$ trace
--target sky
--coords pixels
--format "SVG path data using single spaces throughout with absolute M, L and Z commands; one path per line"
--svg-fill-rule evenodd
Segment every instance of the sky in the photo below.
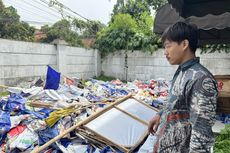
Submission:
M 50 25 L 61 19 L 61 17 L 60 13 L 58 13 L 57 9 L 48 7 L 48 6 L 45 2 L 49 0 L 3 0 L 4 5 L 7 6 L 12 6 L 17 9 L 18 13 L 20 16 L 22 21 L 26 21 L 27 22 L 31 25 L 33 25 L 37 27 L 41 26 L 45 24 L 49 24 Z M 69 14 L 78 18 L 84 20 L 82 17 L 92 20 L 98 20 L 103 23 L 106 24 L 110 21 L 111 14 L 114 6 L 116 2 L 116 0 L 57 0 L 60 2 L 70 9 L 76 13 L 76 14 L 67 11 L 66 14 Z

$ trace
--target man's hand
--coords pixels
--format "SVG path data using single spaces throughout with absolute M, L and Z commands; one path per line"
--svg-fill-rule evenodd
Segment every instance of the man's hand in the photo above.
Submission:
M 157 130 L 160 123 L 160 117 L 161 116 L 157 115 L 156 116 L 152 118 L 152 119 L 149 123 L 148 128 L 148 132 L 153 134 L 156 133 Z

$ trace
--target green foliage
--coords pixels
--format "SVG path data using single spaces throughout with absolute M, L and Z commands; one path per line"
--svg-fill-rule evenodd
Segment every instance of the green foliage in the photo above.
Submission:
M 137 25 L 136 21 L 132 19 L 132 17 L 128 14 L 117 14 L 114 18 L 114 22 L 110 24 L 110 26 L 104 29 L 100 32 L 99 31 L 98 36 L 96 42 L 96 46 L 101 52 L 106 54 L 107 53 L 123 49 L 131 49 L 131 40 L 132 38 L 135 34 L 137 30 Z
M 110 76 L 100 75 L 102 76 L 94 77 L 93 78 L 93 79 L 105 81 L 105 82 L 108 81 L 116 80 L 117 78 Z M 127 81 L 125 80 L 120 80 L 124 83 L 127 83 Z
M 102 75 L 101 76 L 95 77 L 93 79 L 105 81 L 111 81 L 117 79 L 115 78 L 110 76 L 106 76 Z
M 225 153 L 229 152 L 230 148 L 230 125 L 226 124 L 225 127 L 216 138 L 214 146 L 214 153 Z
M 48 42 L 49 43 L 56 39 L 62 39 L 66 41 L 69 45 L 74 46 L 80 46 L 81 44 L 81 40 L 79 39 L 79 35 L 71 29 L 71 25 L 69 21 L 65 19 L 62 19 L 54 24 L 54 25 L 50 27 L 47 25 L 43 26 L 41 29 L 46 35 L 47 36 L 40 41 L 44 42 Z
M 4 92 L 0 92 L 0 97 L 5 97 L 9 95 L 9 92 L 7 91 L 2 91 Z
M 111 52 L 123 50 L 137 50 L 148 51 L 152 52 L 158 49 L 161 45 L 160 41 L 160 37 L 156 35 L 152 32 L 153 20 L 148 9 L 147 11 L 143 9 L 138 9 L 135 11 L 129 8 L 136 8 L 130 6 L 142 6 L 140 2 L 141 1 L 136 0 L 139 5 L 134 5 L 135 1 L 131 0 L 123 7 L 122 8 L 123 4 L 117 5 L 119 4 L 115 5 L 114 12 L 115 15 L 112 17 L 112 21 L 110 22 L 109 26 L 100 31 L 97 36 L 96 43 L 95 47 L 101 51 L 102 55 L 103 56 Z M 128 13 L 117 13 L 118 11 L 125 12 L 130 12 Z M 142 12 L 138 12 L 137 10 L 142 10 Z M 120 2 L 122 1 L 118 1 L 118 3 Z
M 152 29 L 153 23 L 153 19 L 148 12 L 143 12 L 140 16 L 138 20 L 137 21 L 138 25 L 140 29 L 140 32 L 141 30 L 144 34 L 149 36 L 150 35 L 153 33 Z
M 101 29 L 105 27 L 105 25 L 98 21 L 95 21 L 89 20 L 83 17 L 86 21 L 81 20 L 71 16 L 65 14 L 64 9 L 66 10 L 73 11 L 69 8 L 65 6 L 57 0 L 49 0 L 49 5 L 52 7 L 58 8 L 58 9 L 61 14 L 63 18 L 69 21 L 72 27 L 72 31 L 75 31 L 79 35 L 84 38 L 87 37 L 93 38 L 95 37 L 97 32 L 101 30 Z
M 167 3 L 169 2 L 166 0 L 147 0 L 147 2 L 149 5 L 150 6 L 151 6 L 153 10 L 157 10 L 162 6 Z
M 132 17 L 137 18 L 139 17 L 137 16 L 140 16 L 142 12 L 146 12 L 150 13 L 150 9 L 148 3 L 144 0 L 125 0 L 127 1 L 121 0 L 117 0 L 117 2 L 114 7 L 112 16 L 114 16 L 120 13 L 125 14 L 130 14 Z
M 96 33 L 104 27 L 104 25 L 98 21 L 89 21 L 85 22 L 85 21 L 74 18 L 68 20 L 67 19 L 63 19 L 57 22 L 53 25 L 50 27 L 47 25 L 44 26 L 40 29 L 46 34 L 46 38 L 44 38 L 40 41 L 49 43 L 56 39 L 62 39 L 66 41 L 69 45 L 74 46 L 82 46 L 81 38 L 89 37 L 91 38 L 96 36 Z
M 89 21 L 85 22 L 85 21 L 74 18 L 72 22 L 72 24 L 76 31 L 80 31 L 81 33 L 81 37 L 95 37 L 98 31 L 100 31 L 103 27 L 104 29 L 105 25 L 98 21 Z
M 11 6 L 9 7 L 5 7 L 2 2 L 1 0 L 0 1 L 0 36 L 1 38 L 19 40 L 28 41 L 32 41 L 34 40 L 34 36 L 35 28 L 29 26 L 27 23 L 23 22 L 20 21 L 20 17 L 17 13 L 16 9 Z
M 201 47 L 201 53 L 208 53 L 219 52 L 223 52 L 230 53 L 230 44 L 214 44 L 210 45 L 209 43 L 209 45 L 205 45 Z
M 74 46 L 82 46 L 82 43 L 81 38 L 89 37 L 92 38 L 96 37 L 96 33 L 106 26 L 104 25 L 98 21 L 85 21 L 74 18 L 69 16 L 65 16 L 63 10 L 64 6 L 62 4 L 55 0 L 50 0 L 49 3 L 50 6 L 54 6 L 59 8 L 59 12 L 63 15 L 63 19 L 55 23 L 54 25 L 50 26 L 46 25 L 41 28 L 41 30 L 45 35 L 46 33 L 46 37 L 41 39 L 40 41 L 49 43 L 56 39 L 62 39 L 66 41 L 69 45 Z M 20 17 L 17 13 L 16 9 L 12 7 L 5 7 L 1 0 L 0 1 L 0 36 L 1 38 L 27 41 L 34 41 L 34 35 L 35 29 L 34 27 L 30 27 L 27 23 L 23 22 L 20 21 Z

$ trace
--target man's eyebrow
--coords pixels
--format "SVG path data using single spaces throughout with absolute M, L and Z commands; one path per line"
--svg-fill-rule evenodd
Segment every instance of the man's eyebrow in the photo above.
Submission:
M 170 43 L 168 42 L 164 42 L 163 44 L 164 46 Z

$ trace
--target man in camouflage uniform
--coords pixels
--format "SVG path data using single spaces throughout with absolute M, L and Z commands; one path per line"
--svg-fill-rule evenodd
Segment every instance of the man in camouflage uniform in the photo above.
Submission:
M 199 63 L 199 59 L 194 55 L 197 48 L 198 38 L 198 31 L 196 27 L 182 22 L 178 22 L 170 27 L 163 33 L 162 38 L 165 49 L 164 53 L 170 64 L 179 66 L 173 77 L 172 84 L 170 88 L 167 106 L 160 111 L 149 123 L 149 132 L 154 133 L 158 140 L 155 142 L 153 152 L 158 153 L 206 153 L 210 152 L 210 149 L 214 142 L 214 138 L 212 130 L 212 127 L 215 121 L 216 104 L 218 91 L 217 90 L 217 86 L 212 74 L 204 67 Z

